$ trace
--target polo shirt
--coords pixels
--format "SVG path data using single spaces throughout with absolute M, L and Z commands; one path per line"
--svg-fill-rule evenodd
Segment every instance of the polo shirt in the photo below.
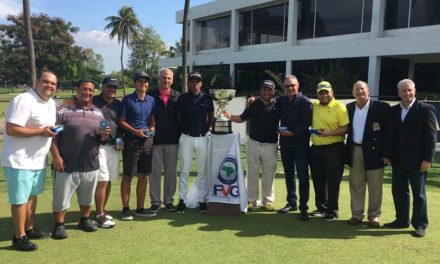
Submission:
M 345 105 L 337 101 L 333 98 L 327 105 L 321 105 L 319 100 L 313 103 L 313 110 L 312 127 L 318 129 L 324 128 L 333 130 L 345 126 L 349 124 L 349 119 L 348 112 Z M 321 137 L 316 135 L 312 135 L 312 144 L 318 146 L 323 145 L 327 145 L 335 143 L 343 142 L 345 138 L 345 135 L 339 136 L 333 136 Z
M 280 146 L 289 147 L 296 147 L 305 145 L 309 145 L 310 135 L 309 128 L 311 123 L 312 113 L 312 105 L 310 99 L 305 96 L 301 93 L 298 93 L 295 97 L 290 100 L 286 95 L 280 96 L 277 100 L 276 107 L 280 113 L 280 126 L 286 126 L 288 130 L 292 132 L 295 135 L 288 137 L 284 136 L 280 136 Z
M 114 98 L 110 104 L 105 100 L 104 99 L 102 93 L 99 95 L 97 95 L 93 97 L 93 105 L 94 105 L 100 109 L 111 130 L 111 133 L 109 139 L 109 143 L 113 143 L 117 136 L 118 126 L 118 118 L 122 105 L 121 101 L 115 98 Z
M 279 114 L 275 106 L 276 101 L 274 100 L 266 105 L 259 97 L 250 107 L 245 109 L 244 111 L 240 116 L 242 120 L 250 120 L 249 131 L 249 137 L 253 140 L 257 141 L 261 143 L 277 143 L 278 139 L 278 135 L 276 132 L 278 127 L 279 119 Z
M 119 116 L 121 118 L 125 118 L 125 121 L 131 126 L 136 129 L 149 129 L 150 125 L 151 116 L 155 116 L 155 102 L 154 98 L 148 95 L 145 96 L 144 100 L 139 99 L 135 91 L 134 93 L 131 94 L 124 97 L 122 101 L 122 105 L 121 110 Z
M 187 92 L 179 97 L 177 104 L 177 112 L 181 114 L 181 129 L 182 133 L 189 134 L 205 134 L 209 131 L 208 118 L 208 113 L 214 111 L 213 101 L 210 96 L 202 92 L 194 96 L 191 92 Z
M 99 162 L 98 157 L 100 141 L 99 140 L 99 123 L 105 119 L 100 109 L 93 105 L 83 108 L 79 106 L 75 99 L 75 107 L 66 107 L 62 105 L 57 109 L 57 124 L 64 125 L 64 131 L 63 131 L 57 135 L 58 149 L 61 156 L 64 162 L 66 172 L 87 172 L 97 170 L 99 169 Z

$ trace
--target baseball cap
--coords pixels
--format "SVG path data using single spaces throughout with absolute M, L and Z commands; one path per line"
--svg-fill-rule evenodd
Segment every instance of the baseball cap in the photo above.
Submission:
M 149 75 L 145 72 L 138 72 L 136 73 L 135 73 L 134 77 L 134 81 L 139 80 L 137 79 L 145 78 L 148 82 L 151 79 Z
M 202 77 L 200 73 L 196 71 L 191 72 L 188 76 L 188 80 L 193 79 L 200 79 L 198 80 L 202 81 Z
M 318 83 L 317 88 L 317 92 L 320 92 L 322 90 L 331 91 L 332 89 L 332 87 L 330 83 L 326 81 L 320 81 L 322 82 Z
M 117 87 L 118 88 L 119 86 L 119 82 L 117 78 L 112 76 L 108 76 L 104 78 L 102 82 L 102 86 L 104 87 L 108 85 L 113 85 Z
M 261 83 L 261 88 L 265 88 L 266 87 L 270 88 L 275 89 L 275 85 L 273 81 L 269 80 L 264 80 L 262 84 Z

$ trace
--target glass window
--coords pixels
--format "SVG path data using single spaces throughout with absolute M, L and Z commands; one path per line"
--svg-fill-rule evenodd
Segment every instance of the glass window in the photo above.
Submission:
M 230 46 L 230 16 L 229 16 L 208 20 L 197 22 L 197 49 L 200 50 L 226 48 Z
M 409 3 L 410 0 L 388 0 L 386 1 L 385 20 L 385 29 L 407 28 L 408 26 Z
M 259 96 L 259 88 L 263 80 L 269 79 L 274 80 L 278 90 L 282 84 L 280 84 L 272 77 L 276 76 L 281 82 L 285 73 L 286 66 L 286 62 L 266 62 L 262 63 L 253 63 L 235 64 L 235 86 L 237 91 L 240 95 L 255 96 Z
M 440 24 L 440 0 L 411 0 L 411 9 L 410 26 L 413 27 L 431 25 Z
M 314 24 L 315 4 L 315 0 L 301 0 L 299 1 L 298 20 L 298 29 L 297 27 L 298 35 L 298 39 L 302 39 L 313 38 L 314 36 Z
M 372 13 L 373 0 L 364 0 L 364 6 L 363 21 L 362 32 L 369 32 L 371 31 L 371 27 Z
M 287 37 L 287 3 L 248 11 L 240 13 L 239 38 L 239 45 L 251 45 L 286 41 Z

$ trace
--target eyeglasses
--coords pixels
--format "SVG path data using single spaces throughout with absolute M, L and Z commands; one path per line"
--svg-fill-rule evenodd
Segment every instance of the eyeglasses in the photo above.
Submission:
M 321 95 L 327 94 L 330 92 L 327 90 L 321 90 L 317 93 Z
M 286 88 L 294 87 L 298 84 L 287 84 L 283 86 Z

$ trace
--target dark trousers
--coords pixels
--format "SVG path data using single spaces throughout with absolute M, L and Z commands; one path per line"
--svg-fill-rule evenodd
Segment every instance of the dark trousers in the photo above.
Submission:
M 296 185 L 294 174 L 296 169 L 297 174 L 299 183 L 299 192 L 300 196 L 299 205 L 299 209 L 302 211 L 308 211 L 309 189 L 308 160 L 309 150 L 309 145 L 302 145 L 304 146 L 288 147 L 282 146 L 280 147 L 282 163 L 284 168 L 285 178 L 287 193 L 287 201 L 292 207 L 297 208 L 297 204 Z
M 338 204 L 339 190 L 344 168 L 343 160 L 344 150 L 344 142 L 318 146 L 312 146 L 311 149 L 310 165 L 314 188 L 315 194 L 315 204 L 318 210 L 323 212 L 335 214 L 336 216 L 338 209 Z
M 427 173 L 423 173 L 418 169 L 405 169 L 393 167 L 392 174 L 392 191 L 396 214 L 397 221 L 402 224 L 409 225 L 410 201 L 410 196 L 408 182 L 411 187 L 413 198 L 413 212 L 411 220 L 412 226 L 416 229 L 426 229 L 428 224 L 426 190 L 425 192 L 426 177 Z

